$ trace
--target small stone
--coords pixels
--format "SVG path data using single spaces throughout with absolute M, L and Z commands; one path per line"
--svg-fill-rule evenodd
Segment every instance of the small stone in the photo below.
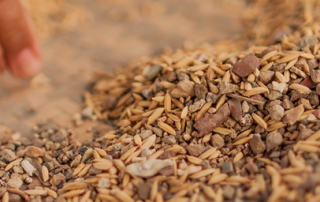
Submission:
M 314 133 L 314 131 L 313 131 L 309 128 L 303 128 L 305 129 L 301 129 L 298 137 L 298 140 L 304 140 L 306 139 Z
M 10 162 L 16 159 L 16 155 L 15 154 L 12 150 L 6 149 L 5 148 L 2 152 L 2 156 L 4 156 L 5 160 L 9 162 Z
M 11 188 L 20 189 L 20 188 L 23 184 L 22 178 L 21 180 L 19 177 L 13 177 L 15 178 L 11 178 L 7 183 L 7 185 Z
M 177 78 L 177 76 L 175 72 L 169 72 L 165 75 L 168 81 L 171 82 L 175 81 Z
M 292 125 L 298 120 L 304 111 L 304 109 L 303 105 L 300 105 L 296 107 L 289 110 L 285 112 L 283 119 L 283 122 L 287 124 Z
M 265 151 L 266 147 L 266 146 L 262 140 L 261 139 L 261 135 L 259 134 L 253 134 L 253 136 L 250 140 L 249 145 L 250 143 L 250 147 L 254 154 L 261 154 Z
M 313 82 L 309 76 L 306 76 L 305 78 L 300 84 L 307 87 L 311 89 L 316 88 L 317 84 Z
M 320 109 L 316 109 L 312 114 L 314 114 L 319 120 L 320 118 Z
M 168 136 L 167 136 L 163 138 L 163 142 L 166 144 L 171 145 L 176 143 L 176 139 L 174 135 L 170 135 Z
M 169 160 L 165 160 L 151 159 L 152 160 L 142 161 L 144 162 L 135 163 L 131 164 L 126 167 L 126 172 L 130 173 L 129 174 L 138 176 L 143 177 L 151 177 L 157 174 L 158 172 L 158 171 L 167 166 L 169 166 L 173 165 L 173 161 Z
M 230 114 L 230 110 L 227 102 L 220 107 L 215 114 L 211 114 L 207 113 L 194 124 L 194 128 L 196 128 L 199 132 L 199 137 L 202 137 L 207 134 L 215 128 L 219 126 L 228 119 L 228 117 Z
M 282 71 L 283 73 L 287 64 L 285 63 L 279 63 L 281 64 L 276 64 L 271 67 L 271 70 L 275 72 L 277 71 L 282 73 Z
M 195 94 L 195 95 L 197 98 L 197 100 L 204 99 L 206 99 L 206 95 L 208 92 L 208 90 L 204 85 L 196 83 L 194 86 Z
M 158 159 L 168 159 L 174 157 L 176 154 L 176 152 L 171 150 L 167 151 L 166 151 L 159 156 Z
M 218 134 L 215 134 L 211 136 L 211 140 L 210 140 L 213 147 L 217 147 L 217 149 L 219 149 L 223 147 L 225 143 L 223 138 Z
M 273 81 L 272 84 L 272 89 L 275 90 L 280 91 L 278 92 L 283 93 L 284 90 L 286 89 L 287 85 L 286 83 L 280 83 Z
M 57 186 L 65 180 L 65 176 L 61 173 L 59 173 L 57 174 L 52 176 L 52 184 L 56 186 Z
M 189 75 L 183 72 L 180 72 L 176 75 L 178 75 L 178 80 L 181 81 L 186 80 L 184 79 L 189 80 L 190 80 L 190 79 Z
M 316 116 L 312 114 L 310 114 L 307 119 L 307 121 L 311 123 L 315 123 L 319 121 L 318 120 Z
M 102 177 L 104 178 L 100 178 L 100 180 L 98 182 L 97 187 L 102 188 L 109 188 L 111 186 L 111 182 L 110 179 L 106 178 Z
M 227 185 L 223 187 L 223 194 L 224 198 L 226 198 L 228 200 L 234 199 L 233 198 L 235 194 L 235 188 L 229 185 Z
M 25 155 L 29 157 L 38 157 L 43 156 L 44 152 L 43 150 L 37 147 L 33 146 L 28 146 L 27 150 L 26 151 Z
M 310 67 L 309 68 L 310 73 L 311 77 L 311 80 L 315 83 L 317 84 L 320 83 L 320 70 L 316 70 Z
M 206 102 L 213 102 L 211 103 L 216 104 L 221 96 L 221 94 L 217 94 L 212 92 L 208 92 L 206 98 Z
M 151 90 L 147 89 L 146 89 L 142 91 L 142 94 L 144 98 L 149 99 L 151 96 L 152 98 L 153 92 Z
M 243 118 L 241 118 L 240 123 L 241 126 L 246 127 L 250 127 L 253 123 L 253 119 L 251 115 L 249 114 L 245 114 Z
M 154 65 L 143 75 L 147 78 L 145 79 L 152 80 L 159 74 L 162 69 L 163 68 L 159 65 Z
M 295 64 L 296 67 L 301 68 L 303 68 L 306 64 L 307 66 L 307 62 L 305 58 L 302 57 L 301 56 Z
M 269 92 L 266 97 L 270 100 L 276 100 L 282 97 L 282 93 L 277 90 L 270 90 L 270 94 Z
M 282 106 L 286 109 L 288 110 L 289 109 L 293 108 L 294 106 L 292 102 L 293 101 L 291 101 L 288 99 L 283 99 Z
M 307 94 L 303 91 L 299 89 L 300 90 L 294 89 L 296 90 L 292 90 L 290 96 L 291 94 L 291 96 L 290 100 L 292 101 L 296 101 L 300 98 L 305 98 L 309 95 Z
M 93 149 L 92 148 L 88 148 L 83 155 L 81 162 L 85 163 L 86 161 L 92 157 L 93 157 Z
M 267 135 L 266 140 L 266 144 L 267 152 L 268 152 L 277 147 L 281 145 L 283 141 L 282 135 L 278 132 L 271 132 Z
M 197 111 L 201 109 L 206 102 L 204 99 L 200 99 L 202 100 L 197 101 L 193 104 L 189 106 L 189 112 L 192 113 Z
M 233 119 L 239 122 L 241 120 L 242 116 L 242 111 L 241 102 L 237 99 L 233 98 L 233 99 L 228 100 L 228 103 L 227 101 L 230 111 L 231 115 Z
M 197 145 L 188 145 L 186 148 L 186 149 L 190 155 L 197 157 L 203 153 L 206 149 L 204 145 L 200 144 L 195 144 Z
M 311 105 L 315 107 L 319 105 L 320 103 L 319 96 L 313 91 L 308 95 L 308 99 Z
M 33 182 L 32 178 L 31 177 L 27 177 L 25 180 L 25 182 L 29 184 Z
M 290 68 L 290 72 L 291 72 L 303 78 L 306 78 L 306 76 L 305 72 L 294 66 Z
M 190 120 L 190 121 L 185 122 L 187 123 L 186 126 L 186 134 L 187 134 L 191 135 L 193 130 L 193 121 Z
M 249 111 L 250 107 L 247 101 L 243 101 L 242 104 L 242 110 L 243 114 L 247 113 Z
M 316 94 L 319 95 L 320 95 L 320 82 L 318 85 L 317 83 L 316 90 Z
M 238 90 L 240 88 L 237 85 L 229 83 L 228 81 L 223 81 L 223 80 L 219 82 L 218 86 L 219 90 L 219 94 L 223 94 L 232 93 Z
M 252 73 L 255 69 L 259 67 L 261 63 L 260 62 L 256 56 L 252 53 L 251 53 L 247 55 L 241 60 L 236 63 L 233 68 L 232 71 L 241 77 L 246 77 Z
M 298 104 L 302 104 L 306 111 L 307 110 L 312 110 L 313 108 L 310 103 L 308 99 L 302 98 L 298 101 Z
M 142 182 L 144 183 L 139 183 L 137 187 L 137 190 L 139 198 L 143 200 L 147 200 L 150 196 L 150 195 L 152 184 L 147 182 Z
M 185 79 L 181 81 L 180 81 L 176 86 L 171 92 L 171 96 L 175 98 L 185 97 L 184 98 L 191 96 L 192 97 L 194 93 L 194 82 L 193 82 L 189 80 Z
M 307 35 L 303 37 L 302 37 L 298 43 L 298 45 L 300 48 L 301 49 L 305 48 L 306 47 L 311 49 L 312 48 L 318 43 L 317 37 L 313 35 Z
M 26 174 L 27 172 L 29 176 L 33 176 L 33 175 L 36 171 L 35 167 L 27 160 L 23 160 L 21 163 L 21 165 L 26 172 Z
M 271 119 L 275 121 L 280 121 L 284 115 L 284 108 L 282 106 L 278 105 L 273 105 L 275 106 L 272 106 L 268 109 Z
M 230 173 L 234 172 L 234 170 L 232 162 L 228 161 L 224 162 L 223 162 L 221 170 L 222 173 Z
M 14 173 L 20 174 L 24 174 L 24 170 L 23 170 L 22 166 L 18 165 L 15 165 L 13 168 Z
M 237 122 L 232 118 L 229 117 L 229 118 L 222 124 L 228 128 L 232 128 Z
M 269 84 L 272 80 L 275 74 L 275 72 L 273 71 L 263 71 L 265 72 L 260 72 L 260 81 L 264 84 Z
M 144 140 L 149 137 L 153 134 L 152 130 L 141 130 L 141 133 L 138 135 L 140 136 L 142 140 Z

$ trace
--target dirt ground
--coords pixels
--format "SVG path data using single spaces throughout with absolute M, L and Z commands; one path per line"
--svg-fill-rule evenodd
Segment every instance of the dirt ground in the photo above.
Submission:
M 130 61 L 159 53 L 166 47 L 181 47 L 185 41 L 191 41 L 195 44 L 206 42 L 212 43 L 221 40 L 235 38 L 241 34 L 239 18 L 243 6 L 240 2 L 228 1 L 221 2 L 209 0 L 196 1 L 192 0 L 182 0 L 178 1 L 166 0 L 157 1 L 137 0 L 100 0 L 88 1 L 78 0 L 73 2 L 89 11 L 92 18 L 84 22 L 79 22 L 76 28 L 68 32 L 58 34 L 42 42 L 44 60 L 42 76 L 49 79 L 49 83 L 45 82 L 37 82 L 45 85 L 29 85 L 30 80 L 21 80 L 12 77 L 7 73 L 0 78 L 0 121 L 25 136 L 32 137 L 32 127 L 39 123 L 48 122 L 62 126 L 74 128 L 79 140 L 87 139 L 86 129 L 99 125 L 99 122 L 88 122 L 79 127 L 74 127 L 71 120 L 74 114 L 80 112 L 83 106 L 82 95 L 89 82 L 93 80 L 93 74 L 97 71 L 109 72 L 116 68 L 120 68 Z

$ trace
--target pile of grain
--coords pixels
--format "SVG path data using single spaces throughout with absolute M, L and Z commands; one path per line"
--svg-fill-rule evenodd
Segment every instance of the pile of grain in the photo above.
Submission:
M 319 162 L 320 146 L 320 111 L 319 106 L 320 84 L 320 71 L 319 67 L 320 49 L 319 37 L 320 25 L 312 24 L 297 32 L 283 38 L 281 44 L 269 46 L 254 46 L 244 51 L 227 51 L 234 48 L 230 42 L 188 50 L 180 49 L 172 53 L 150 58 L 143 58 L 139 64 L 130 66 L 112 76 L 107 76 L 96 83 L 91 91 L 85 94 L 86 108 L 77 120 L 90 119 L 112 120 L 117 129 L 101 135 L 97 133 L 93 141 L 86 145 L 73 140 L 73 131 L 62 128 L 53 128 L 45 125 L 35 128 L 36 138 L 33 142 L 22 138 L 4 126 L 0 127 L 1 144 L 0 175 L 0 195 L 3 201 L 18 201 L 23 199 L 27 201 L 157 201 L 291 201 L 320 201 L 320 166 Z

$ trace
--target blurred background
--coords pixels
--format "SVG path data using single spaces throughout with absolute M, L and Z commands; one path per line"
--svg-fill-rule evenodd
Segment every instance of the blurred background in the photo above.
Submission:
M 163 51 L 185 46 L 189 48 L 204 43 L 212 43 L 223 40 L 235 41 L 240 39 L 244 40 L 246 45 L 255 44 L 268 44 L 272 43 L 285 33 L 291 32 L 307 20 L 312 20 L 313 16 L 318 16 L 320 12 L 318 2 L 314 0 L 295 0 L 291 1 L 285 0 L 247 0 L 221 0 L 181 0 L 177 1 L 167 0 L 89 0 L 21 0 L 24 6 L 33 19 L 43 51 L 44 58 L 43 71 L 31 80 L 19 80 L 5 73 L 0 79 L 0 122 L 27 136 L 32 137 L 32 127 L 39 123 L 47 123 L 68 127 L 73 127 L 72 118 L 75 113 L 81 112 L 82 106 L 82 95 L 89 83 L 101 72 L 110 72 L 117 68 L 121 68 L 127 63 L 145 56 L 152 56 Z M 89 121 L 76 129 L 77 136 L 81 137 L 89 128 L 98 125 Z

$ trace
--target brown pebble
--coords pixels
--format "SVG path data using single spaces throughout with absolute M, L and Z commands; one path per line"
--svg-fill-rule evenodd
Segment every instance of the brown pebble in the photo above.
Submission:
M 172 97 L 176 98 L 185 97 L 185 98 L 189 96 L 193 96 L 194 92 L 194 82 L 193 82 L 189 80 L 185 79 L 181 81 L 176 85 L 176 86 L 171 92 Z
M 33 146 L 29 146 L 26 151 L 25 155 L 27 155 L 29 157 L 38 157 L 43 156 L 44 152 L 43 150 L 37 147 Z
M 282 106 L 278 105 L 273 105 L 275 106 L 272 106 L 268 109 L 271 119 L 275 121 L 280 121 L 284 115 L 284 108 Z
M 235 73 L 241 77 L 246 77 L 252 73 L 255 69 L 259 67 L 261 63 L 260 62 L 256 56 L 252 53 L 246 55 L 243 59 L 235 64 L 233 69 L 231 70 Z
M 228 100 L 227 104 L 228 103 L 231 115 L 234 119 L 235 120 L 239 122 L 242 117 L 242 111 L 241 102 L 237 99 L 236 100 L 235 98 Z
M 198 144 L 194 145 L 188 145 L 186 148 L 186 149 L 190 155 L 198 157 L 200 155 L 206 150 L 205 146 L 201 144 Z
M 254 154 L 261 154 L 265 151 L 266 147 L 266 146 L 262 140 L 261 139 L 261 135 L 259 134 L 253 134 L 253 136 L 250 140 L 249 145 L 250 143 L 250 147 Z
M 217 147 L 219 149 L 223 147 L 225 143 L 223 138 L 218 134 L 215 134 L 211 136 L 211 140 L 210 140 L 213 147 Z
M 271 132 L 267 135 L 266 140 L 266 146 L 267 152 L 268 152 L 277 147 L 281 145 L 283 141 L 282 135 L 278 132 Z
M 283 122 L 287 124 L 292 125 L 298 120 L 304 111 L 304 108 L 302 104 L 285 112 L 283 119 Z
M 137 189 L 137 190 L 139 198 L 143 200 L 147 200 L 148 199 L 150 195 L 150 191 L 152 186 L 152 184 L 147 182 L 145 182 L 138 184 Z
M 286 109 L 288 110 L 289 109 L 293 108 L 294 106 L 292 102 L 293 101 L 291 101 L 288 99 L 283 99 L 282 106 Z
M 206 97 L 207 92 L 208 94 L 208 90 L 204 85 L 196 83 L 194 86 L 195 96 L 196 96 L 198 100 L 203 99 L 207 98 Z
M 307 87 L 311 89 L 314 88 L 316 88 L 317 84 L 313 82 L 309 76 L 306 76 L 305 78 L 300 84 Z
M 228 119 L 228 117 L 230 114 L 228 103 L 225 103 L 215 114 L 211 114 L 207 113 L 194 124 L 194 128 L 196 128 L 199 132 L 199 137 L 202 137 L 207 134 L 215 128 L 219 126 Z

